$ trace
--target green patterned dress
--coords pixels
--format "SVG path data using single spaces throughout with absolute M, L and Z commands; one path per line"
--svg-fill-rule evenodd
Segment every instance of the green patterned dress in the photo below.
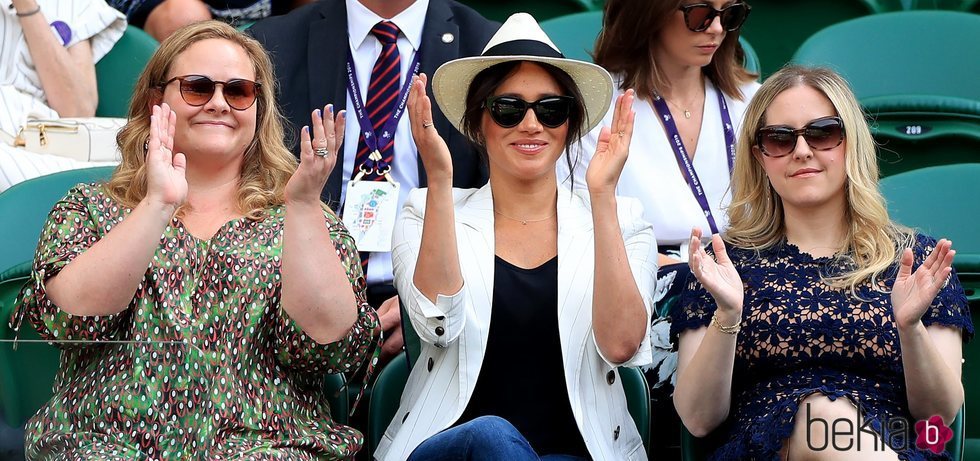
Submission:
M 63 350 L 53 398 L 26 425 L 28 459 L 209 459 L 348 459 L 361 448 L 363 436 L 354 429 L 333 422 L 322 384 L 325 373 L 372 371 L 380 335 L 376 313 L 364 302 L 364 282 L 353 240 L 337 217 L 325 212 L 325 221 L 361 307 L 355 324 L 344 339 L 322 346 L 303 333 L 280 306 L 282 240 L 285 212 L 283 206 L 271 207 L 262 220 L 239 219 L 225 224 L 208 242 L 193 237 L 176 218 L 169 224 L 129 307 L 117 315 L 97 317 L 73 316 L 62 311 L 47 298 L 43 284 L 122 221 L 130 211 L 108 197 L 99 185 L 79 185 L 54 207 L 43 230 L 33 268 L 33 283 L 23 289 L 20 316 L 26 315 L 45 339 L 76 341 L 58 343 Z

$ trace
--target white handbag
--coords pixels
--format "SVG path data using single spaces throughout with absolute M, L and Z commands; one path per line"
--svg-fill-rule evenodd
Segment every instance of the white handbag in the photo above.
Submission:
M 66 118 L 51 120 L 29 120 L 19 133 L 14 145 L 31 152 L 58 156 L 86 162 L 108 162 L 121 160 L 121 154 L 116 143 L 116 135 L 126 122 L 125 118 L 90 117 L 86 118 Z

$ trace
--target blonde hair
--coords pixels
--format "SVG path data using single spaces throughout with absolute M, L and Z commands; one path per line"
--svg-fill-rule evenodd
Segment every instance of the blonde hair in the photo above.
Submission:
M 781 242 L 785 236 L 784 212 L 780 198 L 769 182 L 763 167 L 751 152 L 756 143 L 756 132 L 765 125 L 766 110 L 777 96 L 790 88 L 807 86 L 819 91 L 829 99 L 843 122 L 846 135 L 844 161 L 847 230 L 843 246 L 837 260 L 847 270 L 835 276 L 824 275 L 824 282 L 834 288 L 847 288 L 855 294 L 857 285 L 869 280 L 877 290 L 880 276 L 900 257 L 899 248 L 911 245 L 913 237 L 912 231 L 890 221 L 884 199 L 878 188 L 878 168 L 875 144 L 860 106 L 845 80 L 830 69 L 787 65 L 765 81 L 748 105 L 740 132 L 732 180 L 732 199 L 728 210 L 729 222 L 726 239 L 736 246 L 758 250 L 769 248 Z
M 162 97 L 162 85 L 177 57 L 193 44 L 207 39 L 222 39 L 239 45 L 249 57 L 254 67 L 257 82 L 263 84 L 257 93 L 256 133 L 246 150 L 238 189 L 237 206 L 249 219 L 261 219 L 268 207 L 284 203 L 286 183 L 297 167 L 297 160 L 284 143 L 285 133 L 281 114 L 275 101 L 276 83 L 271 62 L 266 52 L 258 42 L 224 23 L 216 21 L 204 21 L 187 26 L 177 31 L 164 41 L 150 59 L 136 84 L 130 106 L 127 123 L 117 135 L 117 143 L 122 153 L 122 161 L 106 185 L 106 192 L 113 199 L 130 208 L 134 207 L 144 198 L 147 188 L 147 177 L 144 159 L 144 146 L 149 137 L 149 125 L 152 105 Z

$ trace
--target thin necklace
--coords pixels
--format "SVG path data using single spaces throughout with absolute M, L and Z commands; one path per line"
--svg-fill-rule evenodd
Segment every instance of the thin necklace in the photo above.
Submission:
M 494 210 L 495 213 L 500 215 L 511 220 L 520 222 L 522 225 L 526 225 L 530 222 L 539 222 L 551 219 L 557 214 L 557 210 L 549 216 L 543 218 L 537 219 L 520 219 L 509 216 L 495 209 Z
M 665 98 L 663 99 L 669 103 L 669 104 L 682 111 L 685 118 L 686 119 L 690 119 L 691 117 L 691 112 L 687 109 L 681 107 L 671 101 Z

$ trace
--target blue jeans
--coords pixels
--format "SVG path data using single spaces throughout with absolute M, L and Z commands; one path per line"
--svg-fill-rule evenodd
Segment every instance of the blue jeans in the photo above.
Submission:
M 584 461 L 584 458 L 568 455 L 547 455 L 540 458 L 521 433 L 505 419 L 495 416 L 482 416 L 461 425 L 453 427 L 430 437 L 417 447 L 409 457 L 407 461 L 495 461 L 499 460 L 518 461 Z

